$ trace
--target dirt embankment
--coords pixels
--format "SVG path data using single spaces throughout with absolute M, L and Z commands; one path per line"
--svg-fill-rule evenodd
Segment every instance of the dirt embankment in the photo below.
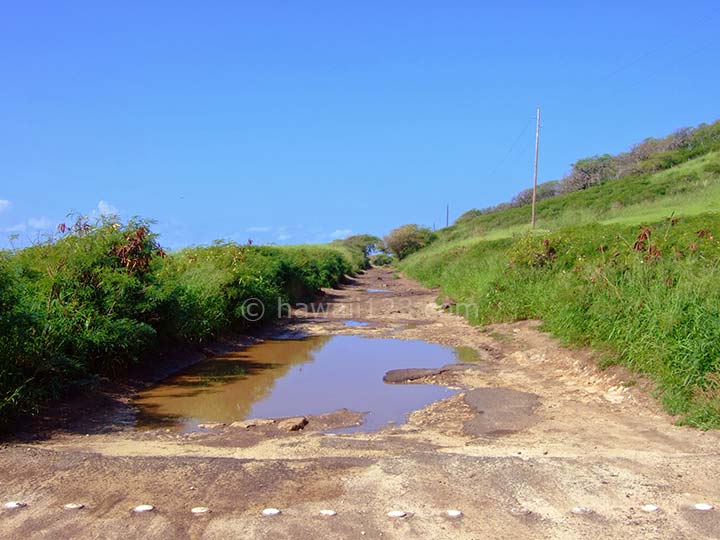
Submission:
M 470 366 L 388 373 L 386 382 L 398 384 L 436 383 L 463 389 L 461 393 L 411 414 L 407 423 L 370 434 L 332 435 L 326 429 L 359 421 L 349 410 L 311 419 L 303 428 L 290 431 L 272 423 L 212 427 L 198 434 L 180 434 L 160 429 L 143 433 L 132 429 L 132 410 L 122 398 L 103 419 L 108 425 L 82 433 L 83 423 L 34 443 L 12 442 L 0 448 L 0 496 L 3 502 L 19 500 L 29 503 L 23 508 L 0 510 L 1 538 L 390 538 L 472 539 L 477 538 L 720 538 L 720 510 L 703 511 L 692 508 L 698 501 L 720 505 L 719 435 L 674 426 L 635 378 L 622 371 L 597 371 L 590 352 L 564 349 L 531 321 L 482 329 L 469 326 L 463 319 L 436 309 L 436 293 L 379 268 L 353 279 L 340 290 L 327 291 L 323 313 L 314 305 L 294 312 L 284 331 L 313 335 L 349 334 L 402 339 L 420 339 L 461 348 L 476 360 Z M 153 512 L 134 514 L 129 509 L 144 502 L 156 506 Z M 268 518 L 260 515 L 265 507 L 278 507 L 282 513 Z M 209 506 L 210 514 L 193 515 L 191 507 Z M 369 322 L 366 327 L 346 326 L 347 319 Z M 82 510 L 65 510 L 64 503 L 84 503 Z M 404 518 L 388 518 L 391 509 L 407 512 Z M 460 519 L 447 516 L 447 509 L 462 510 Z M 320 509 L 335 509 L 334 517 L 319 516 Z M 651 503 L 658 511 L 642 510 Z

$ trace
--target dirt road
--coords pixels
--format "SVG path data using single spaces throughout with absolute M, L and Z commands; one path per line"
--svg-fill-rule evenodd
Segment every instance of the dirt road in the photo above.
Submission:
M 719 435 L 675 426 L 648 395 L 646 385 L 620 370 L 598 371 L 589 352 L 565 349 L 530 322 L 481 329 L 435 307 L 436 293 L 379 268 L 358 277 L 339 290 L 327 291 L 328 313 L 313 313 L 313 306 L 295 312 L 285 331 L 312 334 L 350 334 L 424 340 L 458 347 L 480 358 L 468 368 L 390 373 L 388 380 L 400 384 L 433 382 L 463 389 L 462 393 L 413 413 L 407 423 L 372 434 L 331 435 L 326 428 L 358 420 L 348 412 L 311 419 L 305 429 L 289 432 L 270 424 L 252 427 L 220 426 L 187 436 L 160 429 L 142 433 L 127 427 L 89 433 L 60 432 L 38 442 L 12 442 L 0 448 L 0 502 L 19 500 L 28 502 L 25 508 L 0 509 L 0 538 L 202 538 L 341 539 L 619 538 L 720 538 L 720 508 L 703 512 L 692 507 L 701 501 L 720 506 Z M 134 514 L 129 509 L 144 503 L 156 506 L 153 512 Z M 369 321 L 370 327 L 346 327 L 346 319 Z M 281 514 L 265 518 L 260 512 L 267 507 L 280 508 Z M 191 507 L 209 506 L 210 514 L 193 515 Z M 78 511 L 62 508 L 71 501 L 86 505 Z M 407 512 L 404 518 L 388 518 L 392 509 Z M 461 510 L 461 518 L 447 517 L 447 509 Z M 320 509 L 336 510 L 334 517 L 319 516 Z M 116 410 L 114 418 L 126 418 L 131 410 Z M 643 505 L 657 505 L 658 511 L 643 511 Z

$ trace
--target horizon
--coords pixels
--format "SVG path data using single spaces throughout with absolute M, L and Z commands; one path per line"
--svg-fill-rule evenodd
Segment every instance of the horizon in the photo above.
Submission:
M 444 227 L 446 204 L 450 206 L 450 222 L 468 210 L 501 203 L 532 184 L 535 107 L 542 107 L 539 183 L 560 179 L 579 158 L 624 151 L 636 142 L 718 119 L 715 92 L 720 76 L 711 66 L 720 49 L 714 34 L 720 12 L 710 1 L 695 2 L 679 13 L 675 3 L 664 1 L 586 7 L 564 2 L 554 7 L 483 7 L 465 1 L 441 8 L 426 2 L 389 6 L 374 2 L 346 7 L 318 1 L 314 10 L 292 5 L 283 7 L 223 5 L 198 11 L 167 2 L 134 8 L 80 2 L 37 10 L 25 5 L 8 7 L 0 27 L 0 68 L 11 83 L 0 88 L 0 108 L 5 128 L 1 134 L 0 248 L 10 247 L 8 236 L 18 233 L 20 246 L 55 228 L 72 211 L 94 217 L 109 213 L 155 220 L 161 243 L 171 249 L 209 243 L 216 239 L 267 244 L 323 243 L 353 234 L 383 235 L 401 224 Z

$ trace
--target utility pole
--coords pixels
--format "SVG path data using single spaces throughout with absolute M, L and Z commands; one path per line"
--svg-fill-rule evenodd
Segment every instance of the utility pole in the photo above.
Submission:
M 446 207 L 446 227 L 450 226 L 449 225 L 449 204 L 447 204 Z
M 531 224 L 533 229 L 536 227 L 536 204 L 537 186 L 538 168 L 539 146 L 540 118 L 540 107 L 538 107 L 536 114 L 536 134 L 535 149 L 534 172 L 534 176 L 532 200 L 532 213 Z

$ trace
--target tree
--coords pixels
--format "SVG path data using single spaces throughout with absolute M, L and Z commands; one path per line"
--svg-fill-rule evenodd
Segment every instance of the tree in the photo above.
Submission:
M 556 196 L 558 193 L 558 181 L 549 181 L 537 185 L 536 200 L 538 201 Z M 528 188 L 515 195 L 511 202 L 512 207 L 518 207 L 527 205 L 532 203 L 532 198 L 533 188 Z
M 359 235 L 354 235 L 342 240 L 342 243 L 352 248 L 362 251 L 366 258 L 379 249 L 379 247 L 382 243 L 382 240 L 376 236 L 368 234 L 361 234 Z
M 583 190 L 595 185 L 599 184 L 609 179 L 615 178 L 617 174 L 617 168 L 613 156 L 605 153 L 604 155 L 585 158 L 578 161 L 574 164 L 571 173 L 563 179 L 561 190 L 565 193 Z
M 407 224 L 392 230 L 385 238 L 384 242 L 387 249 L 400 260 L 428 245 L 435 240 L 436 236 L 430 229 L 413 224 Z

